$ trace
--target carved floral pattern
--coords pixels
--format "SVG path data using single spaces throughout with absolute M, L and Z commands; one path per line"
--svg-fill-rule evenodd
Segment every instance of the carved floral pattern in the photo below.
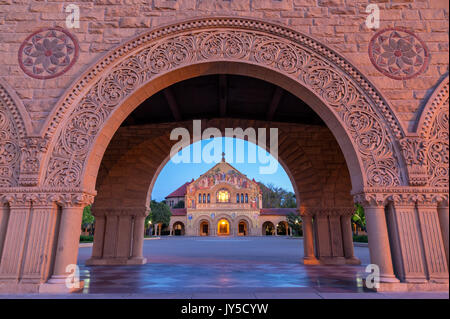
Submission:
M 16 186 L 18 181 L 19 171 L 20 152 L 19 143 L 19 132 L 15 124 L 10 111 L 7 106 L 7 103 L 1 95 L 0 100 L 0 187 Z
M 68 71 L 76 61 L 78 56 L 78 44 L 75 38 L 65 29 L 58 27 L 41 29 L 35 32 L 26 38 L 19 50 L 19 65 L 26 74 L 37 79 L 48 79 L 57 77 Z
M 143 48 L 129 56 L 93 84 L 87 94 L 84 94 L 65 124 L 52 152 L 44 185 L 80 187 L 85 161 L 94 139 L 112 112 L 135 90 L 149 81 L 155 76 L 179 67 L 212 60 L 247 61 L 269 67 L 294 78 L 322 98 L 345 124 L 349 135 L 358 149 L 368 186 L 393 186 L 402 184 L 397 157 L 392 145 L 393 137 L 386 126 L 394 123 L 390 118 L 388 124 L 376 110 L 377 106 L 365 94 L 366 87 L 362 88 L 344 71 L 324 56 L 316 53 L 307 46 L 265 33 L 243 30 L 213 30 L 192 31 L 139 44 Z M 381 108 L 377 110 L 385 113 L 385 109 Z M 310 47 L 314 44 L 308 39 Z
M 428 180 L 428 176 L 427 167 L 428 163 L 427 158 L 427 148 L 428 142 L 420 137 L 408 137 L 400 140 L 400 144 L 402 148 L 403 155 L 406 163 L 408 172 L 409 184 L 413 186 L 422 186 L 427 184 Z
M 369 46 L 369 56 L 372 63 L 378 71 L 391 78 L 401 80 L 410 79 L 419 75 L 425 70 L 429 62 L 429 53 L 425 43 L 412 32 L 400 27 L 382 29 L 374 35 L 371 40 Z
M 427 156 L 428 162 L 428 174 L 430 177 L 429 186 L 448 187 L 449 183 L 449 102 L 448 95 L 446 100 L 438 111 L 431 126 Z

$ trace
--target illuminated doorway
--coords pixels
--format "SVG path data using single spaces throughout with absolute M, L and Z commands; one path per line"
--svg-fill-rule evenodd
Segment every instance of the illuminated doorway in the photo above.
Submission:
M 238 225 L 238 235 L 241 236 L 247 236 L 248 234 L 248 229 L 247 222 L 243 220 L 241 220 Z
M 230 230 L 229 223 L 226 219 L 220 219 L 218 223 L 218 228 L 217 234 L 220 236 L 227 236 L 230 234 Z
M 209 234 L 209 223 L 206 221 L 202 221 L 200 224 L 200 236 L 208 236 Z

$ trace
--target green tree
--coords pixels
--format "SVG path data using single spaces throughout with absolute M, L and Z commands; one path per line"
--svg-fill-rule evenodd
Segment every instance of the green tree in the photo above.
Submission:
M 289 227 L 291 227 L 294 236 L 302 236 L 302 224 L 300 216 L 297 215 L 293 213 L 289 213 L 286 217 Z
M 170 221 L 171 214 L 170 207 L 166 204 L 163 202 L 157 202 L 154 200 L 152 200 L 150 206 L 151 210 L 147 217 L 146 218 L 145 223 L 146 227 L 157 225 L 159 225 L 160 229 L 165 225 L 169 225 Z
M 287 191 L 280 187 L 277 187 L 272 184 L 265 185 L 262 183 L 258 183 L 260 187 L 262 194 L 262 202 L 264 208 L 296 208 L 297 206 L 296 201 L 295 194 Z
M 82 221 L 82 225 L 81 226 L 83 231 L 87 231 L 88 227 L 91 230 L 94 223 L 95 219 L 91 211 L 91 206 L 89 205 L 90 206 L 86 206 L 83 211 Z
M 360 204 L 355 204 L 355 212 L 353 216 L 352 215 L 352 220 L 354 223 L 365 231 L 366 231 L 366 221 L 364 209 Z

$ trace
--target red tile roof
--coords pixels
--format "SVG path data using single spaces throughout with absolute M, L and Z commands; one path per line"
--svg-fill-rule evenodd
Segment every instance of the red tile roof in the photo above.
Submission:
M 298 216 L 298 212 L 296 208 L 262 208 L 260 211 L 260 215 L 272 215 L 285 216 L 289 214 L 289 213 L 293 213 Z
M 167 196 L 166 197 L 166 198 L 179 197 L 184 197 L 186 193 L 187 187 L 191 182 L 187 182 L 181 186 L 173 192 Z
M 172 217 L 173 216 L 185 216 L 186 214 L 186 208 L 171 208 Z

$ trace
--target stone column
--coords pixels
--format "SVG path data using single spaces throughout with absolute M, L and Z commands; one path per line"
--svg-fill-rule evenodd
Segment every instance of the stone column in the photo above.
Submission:
M 95 215 L 95 224 L 94 239 L 92 251 L 92 255 L 91 259 L 101 258 L 103 255 L 103 250 L 105 231 L 105 224 L 106 220 L 104 215 Z
M 55 256 L 54 254 L 57 241 L 57 236 L 56 232 L 58 219 L 58 206 L 44 196 L 40 198 L 34 198 L 31 209 L 30 218 L 27 231 L 27 238 L 24 250 L 24 255 L 22 265 L 21 284 L 39 284 L 45 282 L 51 274 L 50 273 L 51 267 Z
M 351 215 L 345 214 L 340 216 L 341 225 L 343 242 L 344 256 L 346 259 L 346 263 L 349 264 L 357 264 L 357 265 L 361 264 L 361 262 L 358 258 L 354 256 L 354 252 L 353 237 L 351 222 Z
M 303 238 L 304 252 L 304 256 L 303 260 L 304 264 L 319 264 L 319 262 L 316 257 L 314 251 L 314 240 L 313 229 L 312 216 L 305 214 L 304 214 L 300 217 L 302 218 Z
M 79 245 L 79 240 L 81 232 L 81 225 L 83 209 L 86 205 L 78 204 L 79 205 L 65 204 L 62 210 L 55 261 L 53 273 L 47 284 L 40 288 L 40 292 L 68 292 L 82 289 L 84 282 L 71 281 L 69 277 L 73 276 L 77 262 L 78 249 Z M 66 286 L 66 280 L 73 285 L 70 286 Z
M 13 284 L 17 284 L 19 281 L 22 262 L 24 252 L 27 233 L 27 228 L 29 220 L 31 208 L 31 201 L 24 196 L 12 199 L 9 202 L 10 207 L 8 225 L 6 232 L 0 264 L 0 283 Z
M 133 233 L 132 256 L 131 260 L 132 260 L 134 264 L 145 264 L 147 259 L 143 257 L 143 250 L 144 234 L 144 230 L 145 216 L 141 215 L 136 215 L 135 217 L 134 215 Z
M 448 267 L 449 263 L 449 211 L 448 196 L 447 198 L 439 202 L 438 209 L 438 214 L 440 225 L 443 242 L 444 247 L 446 256 L 447 264 Z
M 3 249 L 4 241 L 5 241 L 8 223 L 10 212 L 9 205 L 0 201 L 0 257 L 1 259 Z
M 437 207 L 437 203 L 433 197 L 425 196 L 418 196 L 417 205 L 418 213 L 419 217 L 421 234 L 423 242 L 424 252 L 428 273 L 429 280 L 433 283 L 448 283 L 449 275 L 446 255 L 444 245 L 442 238 L 441 228 L 438 215 Z
M 385 200 L 375 195 L 370 196 L 364 196 L 364 200 L 357 198 L 356 200 L 361 203 L 365 211 L 368 236 L 369 248 L 370 256 L 372 264 L 378 265 L 380 272 L 380 282 L 393 283 L 398 283 L 399 281 L 394 274 L 390 247 L 385 214 Z
M 391 197 L 393 208 L 389 207 L 389 225 L 392 244 L 392 253 L 397 276 L 402 281 L 413 283 L 423 283 L 427 281 L 423 252 L 421 247 L 420 228 L 415 208 L 415 198 L 406 195 L 395 195 Z

